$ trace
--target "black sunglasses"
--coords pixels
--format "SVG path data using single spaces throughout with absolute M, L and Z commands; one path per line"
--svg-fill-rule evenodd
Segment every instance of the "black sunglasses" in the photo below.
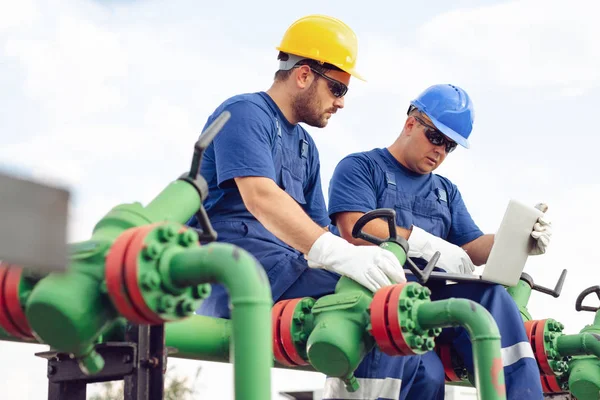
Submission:
M 420 118 L 416 116 L 413 116 L 419 123 L 425 127 L 425 135 L 430 142 L 431 143 L 436 146 L 445 145 L 446 153 L 450 153 L 457 147 L 457 143 L 449 139 L 437 129 L 427 124 Z
M 320 72 L 319 72 L 312 68 L 310 68 L 314 73 L 322 77 L 327 80 L 327 84 L 329 89 L 333 95 L 337 98 L 343 97 L 348 92 L 348 88 L 345 84 L 330 77 Z

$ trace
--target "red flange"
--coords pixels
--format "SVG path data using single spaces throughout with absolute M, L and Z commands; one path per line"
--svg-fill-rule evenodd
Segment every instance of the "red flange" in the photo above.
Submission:
M 299 366 L 310 364 L 301 357 L 296 348 L 292 336 L 292 328 L 294 313 L 297 305 L 303 298 L 297 298 L 289 301 L 283 308 L 280 320 L 280 332 L 283 349 L 290 360 Z
M 548 360 L 545 348 L 544 336 L 547 320 L 540 320 L 536 327 L 535 336 L 535 347 L 534 351 L 539 367 L 543 374 L 555 376 L 554 372 L 550 366 Z
M 387 314 L 388 312 L 388 328 L 390 335 L 396 346 L 400 351 L 402 355 L 412 355 L 416 354 L 406 342 L 404 335 L 401 329 L 398 310 L 399 310 L 399 300 L 402 292 L 406 287 L 407 283 L 395 284 L 388 301 Z
M 544 382 L 545 381 L 547 390 L 544 390 L 545 393 L 558 393 L 563 391 L 558 383 L 555 376 L 553 375 L 543 375 L 542 378 L 542 382 Z M 542 383 L 543 389 L 544 387 L 544 383 Z
M 5 278 L 10 268 L 10 265 L 2 262 L 0 265 L 0 326 L 9 334 L 15 337 L 22 338 L 24 337 L 24 333 L 20 331 L 18 327 L 12 320 L 8 311 L 5 299 Z
M 108 293 L 117 311 L 128 320 L 136 324 L 143 325 L 151 324 L 150 322 L 137 312 L 130 301 L 124 281 L 124 266 L 125 254 L 129 244 L 137 231 L 138 228 L 130 228 L 121 234 L 115 241 L 109 250 L 106 258 L 105 267 L 105 276 Z
M 125 253 L 124 272 L 125 283 L 132 305 L 138 312 L 142 316 L 152 324 L 158 325 L 165 322 L 161 317 L 148 307 L 142 295 L 138 281 L 138 267 L 137 263 L 142 251 L 145 246 L 144 241 L 148 233 L 155 229 L 158 224 L 154 224 L 141 227 L 137 229 L 129 244 Z
M 452 363 L 451 354 L 451 348 L 449 344 L 442 344 L 438 346 L 437 352 L 443 365 L 445 373 L 446 382 L 460 382 L 461 380 L 456 374 L 453 367 Z
M 290 360 L 285 351 L 281 339 L 280 322 L 285 305 L 291 300 L 283 300 L 278 302 L 273 306 L 272 311 L 272 329 L 273 351 L 275 359 L 282 365 L 292 367 L 297 365 L 291 360 Z
M 23 269 L 21 267 L 13 266 L 6 271 L 4 286 L 5 305 L 10 318 L 23 334 L 28 338 L 34 339 L 33 334 L 26 317 L 20 300 L 19 293 L 22 273 Z
M 391 356 L 402 355 L 402 353 L 396 346 L 388 329 L 388 325 L 387 321 L 388 315 L 387 309 L 389 305 L 388 301 L 394 286 L 385 286 L 376 292 L 370 305 L 371 333 L 381 351 Z

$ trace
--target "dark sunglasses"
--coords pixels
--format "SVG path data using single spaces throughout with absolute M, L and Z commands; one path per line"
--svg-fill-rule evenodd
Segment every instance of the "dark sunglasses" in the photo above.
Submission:
M 348 91 L 347 85 L 321 73 L 312 68 L 310 68 L 312 72 L 326 79 L 328 87 L 332 94 L 337 98 L 343 97 Z
M 425 135 L 430 142 L 432 144 L 436 146 L 445 145 L 446 153 L 450 153 L 457 147 L 457 143 L 449 139 L 444 135 L 437 129 L 425 123 L 420 117 L 414 116 L 415 120 L 417 120 L 421 125 L 425 127 Z

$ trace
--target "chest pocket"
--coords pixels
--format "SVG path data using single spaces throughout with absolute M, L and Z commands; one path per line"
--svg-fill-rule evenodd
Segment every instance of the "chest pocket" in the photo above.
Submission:
M 396 183 L 395 174 L 385 171 L 384 189 L 378 201 L 378 207 L 385 208 L 393 208 L 396 212 L 396 225 L 406 228 L 410 228 L 413 225 L 417 226 L 431 234 L 445 239 L 448 235 L 451 223 L 451 216 L 447 201 L 442 201 L 434 190 L 426 198 L 409 194 L 403 191 Z
M 308 142 L 303 138 L 290 148 L 284 145 L 280 127 L 277 119 L 277 134 L 276 153 L 274 158 L 275 162 L 275 169 L 279 177 L 279 186 L 297 202 L 302 205 L 306 204 L 306 200 L 304 194 L 304 183 L 307 177 Z

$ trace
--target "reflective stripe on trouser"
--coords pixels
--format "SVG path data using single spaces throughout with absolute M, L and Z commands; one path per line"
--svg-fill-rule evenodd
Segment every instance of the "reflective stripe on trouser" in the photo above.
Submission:
M 324 400 L 344 399 L 379 400 L 444 400 L 444 372 L 442 364 L 435 353 L 429 352 L 422 356 L 411 356 L 405 357 L 385 355 L 378 348 L 374 348 L 364 359 L 355 372 L 360 388 L 357 392 L 348 392 L 342 380 L 337 378 L 330 378 L 326 380 L 323 396 Z
M 453 297 L 470 299 L 480 304 L 488 310 L 496 321 L 501 337 L 502 354 L 507 394 L 507 399 L 543 399 L 539 370 L 527 338 L 522 318 L 516 304 L 503 286 L 478 283 L 460 283 L 449 285 L 443 285 L 431 283 L 432 293 L 431 297 L 434 301 Z M 438 340 L 452 343 L 454 347 L 462 358 L 469 372 L 473 373 L 473 365 L 472 348 L 468 334 L 464 328 L 446 328 Z

